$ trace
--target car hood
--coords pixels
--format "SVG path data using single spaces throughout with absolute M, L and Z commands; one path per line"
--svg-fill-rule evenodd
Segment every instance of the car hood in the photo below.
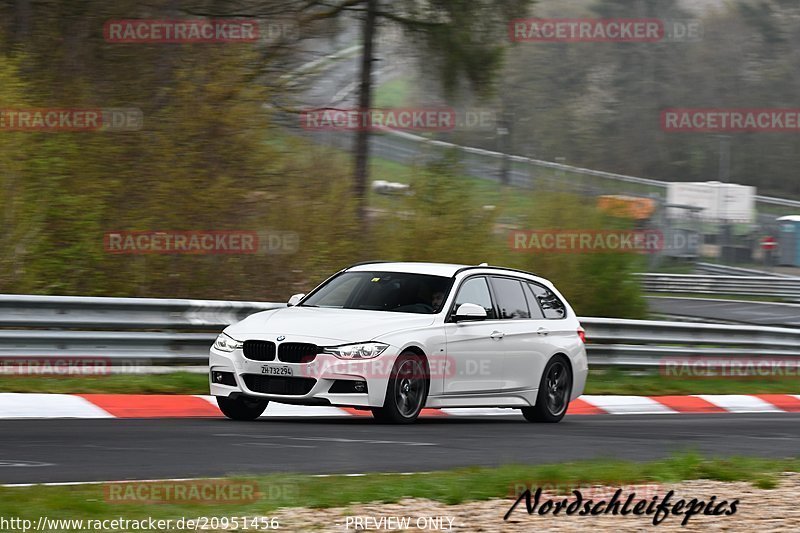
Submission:
M 358 342 L 371 340 L 386 334 L 402 330 L 430 326 L 435 321 L 435 316 L 406 313 L 341 309 L 302 307 L 289 307 L 256 313 L 225 329 L 225 333 L 238 340 L 276 335 L 286 336 L 288 341 L 293 337 L 315 337 L 334 341 L 349 342 Z

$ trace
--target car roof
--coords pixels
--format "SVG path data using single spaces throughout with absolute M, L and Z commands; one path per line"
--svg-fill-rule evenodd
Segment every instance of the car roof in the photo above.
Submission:
M 393 272 L 412 273 L 441 276 L 448 277 L 452 277 L 463 271 L 467 270 L 477 272 L 484 271 L 484 273 L 519 273 L 539 279 L 535 274 L 510 268 L 506 268 L 497 266 L 452 264 L 446 263 L 416 262 L 377 262 L 377 261 L 354 265 L 347 269 L 347 271 L 376 271 Z
M 424 262 L 376 262 L 364 263 L 352 266 L 346 270 L 351 271 L 376 271 L 393 272 L 412 273 L 450 277 L 454 276 L 458 270 L 463 268 L 467 265 Z

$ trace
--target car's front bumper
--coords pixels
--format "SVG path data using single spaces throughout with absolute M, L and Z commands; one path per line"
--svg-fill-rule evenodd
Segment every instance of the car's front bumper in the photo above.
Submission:
M 311 363 L 291 363 L 276 361 L 263 362 L 246 359 L 240 349 L 227 353 L 211 348 L 209 360 L 209 375 L 210 391 L 213 396 L 227 397 L 233 395 L 244 395 L 262 398 L 277 402 L 295 404 L 323 404 L 359 407 L 383 407 L 391 369 L 397 356 L 397 350 L 392 347 L 373 360 L 343 360 L 329 354 L 318 354 Z M 314 379 L 314 384 L 306 394 L 266 394 L 248 387 L 244 377 L 248 374 L 270 378 L 287 379 Z M 367 393 L 330 393 L 330 389 L 337 380 L 348 381 L 365 381 L 367 388 Z M 215 371 L 233 373 L 237 385 L 224 385 L 213 381 L 211 377 Z M 263 367 L 290 367 L 293 376 L 273 376 L 262 373 Z

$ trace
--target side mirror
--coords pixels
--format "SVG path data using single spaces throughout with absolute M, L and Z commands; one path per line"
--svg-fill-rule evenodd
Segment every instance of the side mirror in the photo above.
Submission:
M 292 296 L 291 296 L 288 302 L 288 307 L 291 307 L 297 305 L 297 303 L 306 295 L 303 293 L 299 293 Z
M 476 321 L 485 320 L 487 316 L 486 310 L 481 306 L 469 303 L 464 303 L 457 308 L 455 316 L 455 322 L 466 321 Z

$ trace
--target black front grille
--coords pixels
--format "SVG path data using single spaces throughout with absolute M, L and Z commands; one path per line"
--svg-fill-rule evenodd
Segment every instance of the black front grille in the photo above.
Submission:
M 270 341 L 254 340 L 246 340 L 243 344 L 243 353 L 245 358 L 258 361 L 273 361 L 275 358 L 275 343 Z
M 303 395 L 308 394 L 316 382 L 313 378 L 266 376 L 254 374 L 246 374 L 242 376 L 247 387 L 250 391 L 266 394 L 293 395 Z
M 283 362 L 292 363 L 305 363 L 312 362 L 321 349 L 315 344 L 303 343 L 296 343 L 289 342 L 278 345 L 278 359 Z

